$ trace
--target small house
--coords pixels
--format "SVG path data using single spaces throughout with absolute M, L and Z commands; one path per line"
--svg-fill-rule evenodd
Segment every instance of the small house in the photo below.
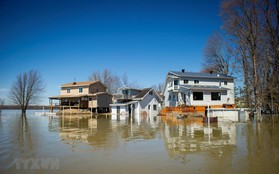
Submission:
M 122 97 L 115 102 L 114 104 L 110 104 L 113 119 L 124 119 L 128 116 L 132 115 L 138 117 L 157 116 L 161 108 L 162 100 L 161 98 L 156 91 L 152 88 L 138 89 L 125 87 L 120 89 L 121 91 Z
M 60 95 L 57 96 L 53 96 L 49 97 L 50 101 L 50 108 L 55 108 L 59 107 L 61 111 L 61 109 L 88 109 L 93 111 L 94 112 L 109 112 L 109 106 L 112 102 L 112 95 L 106 92 L 106 87 L 102 82 L 98 81 L 88 81 L 84 82 L 73 82 L 61 85 L 61 90 Z M 58 100 L 60 104 L 56 105 L 53 105 L 53 100 Z

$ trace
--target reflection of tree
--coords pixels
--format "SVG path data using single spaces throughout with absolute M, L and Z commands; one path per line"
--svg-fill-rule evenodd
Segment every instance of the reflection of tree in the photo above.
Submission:
M 116 132 L 113 132 L 111 121 L 105 118 L 100 118 L 98 119 L 97 120 L 97 127 L 91 131 L 90 132 L 88 139 L 89 143 L 95 147 L 96 148 L 105 148 L 103 149 L 115 148 L 118 144 L 119 142 L 118 137 Z
M 279 169 L 278 163 L 279 155 L 279 130 L 278 125 L 274 126 L 270 124 L 264 122 L 259 124 L 253 123 L 251 123 L 247 125 L 248 129 L 247 134 L 247 160 L 249 168 L 249 172 L 252 173 L 256 173 L 260 171 L 264 173 L 278 173 Z
M 28 119 L 25 117 L 20 117 L 19 120 L 20 120 L 19 125 L 19 130 L 18 128 L 19 132 L 18 134 L 19 138 L 18 139 L 20 144 L 27 144 L 32 150 L 32 145 L 31 141 L 32 143 L 30 132 L 30 128 L 28 123 Z
M 27 117 L 22 116 L 17 118 L 18 120 L 18 127 L 14 130 L 18 130 L 17 135 L 18 144 L 20 148 L 18 149 L 22 149 L 28 151 L 32 151 L 33 149 L 33 145 L 31 133 L 30 128 Z

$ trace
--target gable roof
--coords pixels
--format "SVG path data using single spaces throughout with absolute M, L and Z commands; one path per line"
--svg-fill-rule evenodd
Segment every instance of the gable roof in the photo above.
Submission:
M 139 89 L 131 87 L 125 87 L 127 86 L 123 87 L 122 87 L 117 90 L 130 90 L 141 91 L 143 89 Z
M 175 71 L 171 71 L 167 74 L 169 75 L 173 75 L 179 77 L 187 77 L 202 78 L 210 78 L 225 79 L 235 79 L 232 77 L 227 75 L 221 74 L 208 73 L 192 72 L 187 72 Z
M 152 89 L 153 93 L 154 94 L 155 94 L 156 99 L 157 97 L 158 102 L 162 102 L 162 99 L 160 95 L 152 88 L 144 88 L 138 95 L 133 98 L 133 100 L 140 100 L 144 98 Z
M 144 89 L 133 98 L 139 98 L 140 99 L 144 97 L 152 88 L 146 88 Z
M 72 82 L 61 85 L 61 87 L 67 87 L 82 86 L 88 86 L 92 84 L 99 83 L 105 87 L 106 87 L 102 82 L 98 81 L 85 81 L 83 82 Z

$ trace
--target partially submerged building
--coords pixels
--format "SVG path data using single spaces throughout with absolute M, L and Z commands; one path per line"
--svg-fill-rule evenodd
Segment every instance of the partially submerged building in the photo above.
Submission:
M 84 82 L 73 82 L 61 85 L 61 90 L 60 92 L 61 94 L 57 96 L 53 96 L 49 97 L 50 103 L 50 109 L 56 108 L 63 109 L 88 109 L 98 113 L 105 112 L 109 112 L 109 106 L 112 102 L 112 95 L 106 92 L 106 87 L 102 82 L 98 81 L 88 81 Z M 58 104 L 54 105 L 52 101 L 57 100 L 60 102 Z
M 126 87 L 120 89 L 122 96 L 121 98 L 117 100 L 114 104 L 110 104 L 113 119 L 124 120 L 127 116 L 131 115 L 139 117 L 156 116 L 159 112 L 161 108 L 162 100 L 158 93 L 152 88 L 138 89 Z
M 235 104 L 234 95 L 234 78 L 230 76 L 220 74 L 208 73 L 187 72 L 184 70 L 180 71 L 171 71 L 167 74 L 164 87 L 163 93 L 165 97 L 164 100 L 164 107 L 169 107 L 185 105 L 188 106 L 207 106 L 209 102 L 211 106 L 221 107 L 226 106 L 232 106 Z

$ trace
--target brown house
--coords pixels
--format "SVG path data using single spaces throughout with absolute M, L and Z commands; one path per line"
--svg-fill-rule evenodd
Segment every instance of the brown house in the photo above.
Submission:
M 112 95 L 106 92 L 106 87 L 102 82 L 98 81 L 87 81 L 85 82 L 73 82 L 61 85 L 61 94 L 62 95 L 49 97 L 50 101 L 50 109 L 53 110 L 53 108 L 66 109 L 89 109 L 95 112 L 109 112 L 109 106 L 112 102 Z M 53 100 L 59 100 L 59 104 L 57 105 L 53 105 Z

